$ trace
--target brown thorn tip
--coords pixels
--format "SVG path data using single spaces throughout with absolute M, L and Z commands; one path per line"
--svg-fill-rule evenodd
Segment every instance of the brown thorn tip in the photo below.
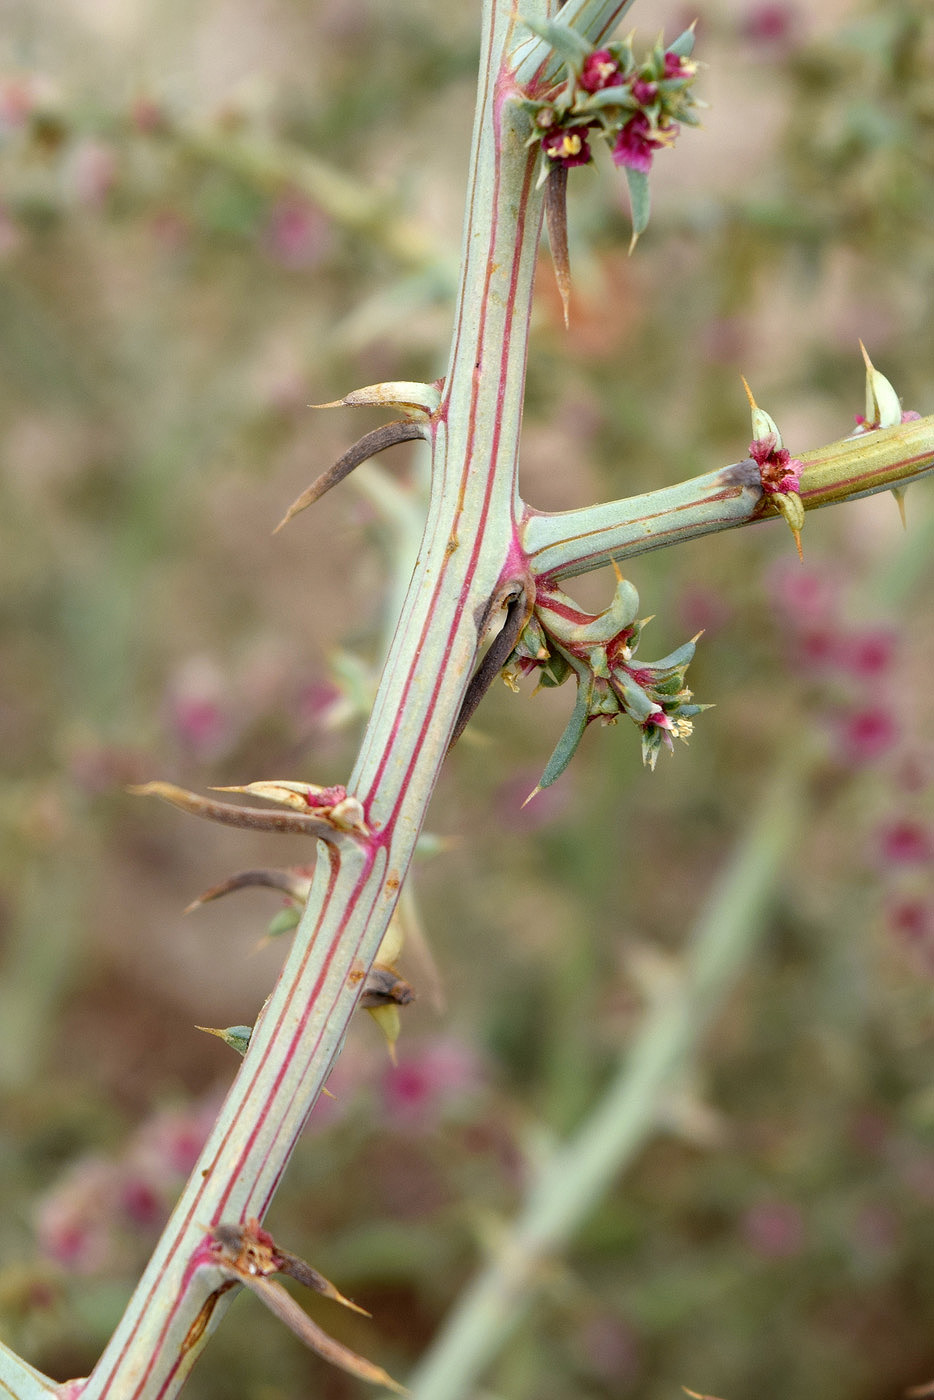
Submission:
M 871 361 L 867 350 L 861 338 L 858 341 L 866 369 L 870 371 L 874 368 Z
M 740 375 L 746 394 L 751 409 L 755 409 L 757 406 L 749 384 L 744 375 Z
M 530 793 L 522 804 L 522 808 L 520 810 L 524 809 L 542 789 L 540 785 L 537 785 Z

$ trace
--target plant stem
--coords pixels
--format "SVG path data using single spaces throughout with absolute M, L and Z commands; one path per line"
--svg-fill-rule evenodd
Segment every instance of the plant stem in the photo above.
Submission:
M 565 1247 L 588 1214 L 653 1133 L 664 1092 L 683 1071 L 708 1026 L 767 927 L 766 910 L 791 848 L 803 805 L 807 757 L 797 753 L 778 770 L 690 940 L 681 985 L 649 1012 L 644 1025 L 595 1110 L 545 1165 L 524 1206 L 492 1260 L 465 1291 L 456 1310 L 410 1382 L 414 1400 L 457 1400 L 472 1393 L 479 1377 L 519 1323 L 531 1302 L 537 1277 L 550 1257 Z
M 221 1280 L 211 1268 L 192 1269 L 190 1260 L 206 1229 L 222 1220 L 262 1219 L 321 1086 L 339 1050 L 360 989 L 350 973 L 372 962 L 398 896 L 491 611 L 526 575 L 518 544 L 516 470 L 533 276 L 539 242 L 542 200 L 533 179 L 537 153 L 525 148 L 525 117 L 508 98 L 504 64 L 514 25 L 511 0 L 487 0 L 461 279 L 451 355 L 442 404 L 433 422 L 431 495 L 422 547 L 349 788 L 364 804 L 371 838 L 342 840 L 340 849 L 322 844 L 306 911 L 275 991 L 256 1025 L 250 1046 L 207 1145 L 130 1304 L 84 1392 L 84 1400 L 154 1400 L 175 1395 L 225 1306 L 222 1298 L 195 1344 L 185 1347 L 190 1327 Z
M 606 564 L 713 532 L 742 526 L 778 514 L 767 498 L 763 496 L 754 464 L 749 460 L 637 497 L 549 515 L 528 509 L 522 535 L 532 573 L 555 580 L 570 577 Z M 886 429 L 879 430 L 799 454 L 804 467 L 801 477 L 801 495 L 806 511 L 912 483 L 934 470 L 934 415 Z

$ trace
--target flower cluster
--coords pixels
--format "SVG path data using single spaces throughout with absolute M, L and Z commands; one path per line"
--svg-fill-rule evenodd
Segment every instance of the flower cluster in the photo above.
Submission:
M 789 450 L 779 445 L 776 433 L 770 432 L 765 437 L 754 439 L 749 448 L 750 455 L 759 467 L 762 489 L 767 494 L 783 494 L 800 492 L 800 472 L 802 465 L 798 459 L 791 458 Z
M 537 672 L 541 686 L 559 686 L 573 673 L 577 678 L 578 693 L 573 715 L 544 772 L 537 791 L 555 781 L 570 760 L 586 727 L 595 719 L 614 725 L 622 714 L 628 716 L 641 730 L 643 761 L 654 769 L 661 747 L 672 750 L 674 737 L 686 741 L 691 733 L 693 717 L 707 706 L 692 703 L 692 693 L 685 685 L 686 670 L 694 654 L 696 637 L 658 662 L 645 662 L 635 658 L 645 620 L 637 620 L 639 597 L 632 584 L 618 575 L 616 591 L 610 607 L 596 617 L 584 612 L 558 588 L 539 586 L 534 612 L 504 670 L 504 680 L 516 690 L 519 677 Z
M 571 44 L 561 53 L 569 76 L 561 89 L 544 100 L 529 98 L 526 103 L 536 129 L 530 141 L 540 141 L 545 172 L 557 166 L 567 168 L 592 162 L 591 142 L 595 134 L 610 142 L 613 161 L 627 172 L 631 187 L 643 185 L 657 150 L 673 145 L 681 123 L 697 126 L 696 103 L 691 91 L 698 65 L 689 58 L 695 37 L 691 28 L 666 47 L 660 41 L 643 61 L 636 60 L 630 39 L 595 50 Z M 639 201 L 633 195 L 634 219 Z

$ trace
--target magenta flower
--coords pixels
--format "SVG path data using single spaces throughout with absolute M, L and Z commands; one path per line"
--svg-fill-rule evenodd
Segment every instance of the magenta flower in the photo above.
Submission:
M 854 711 L 847 716 L 841 725 L 838 737 L 843 759 L 854 763 L 871 762 L 889 751 L 900 737 L 899 727 L 890 709 L 879 705 L 871 705 Z
M 857 676 L 872 678 L 879 677 L 890 669 L 895 656 L 896 638 L 891 631 L 877 630 L 852 636 L 841 643 L 839 656 L 840 664 Z
M 653 130 L 646 116 L 640 113 L 633 117 L 622 127 L 612 150 L 612 157 L 615 163 L 646 174 L 650 171 L 655 150 L 672 144 L 678 132 L 677 124 L 671 123 L 666 127 Z
M 910 819 L 904 818 L 887 824 L 879 834 L 880 853 L 884 861 L 898 865 L 922 864 L 934 860 L 934 839 L 929 829 L 923 823 Z
M 744 1241 L 751 1250 L 761 1257 L 775 1259 L 792 1257 L 800 1253 L 806 1244 L 806 1227 L 801 1211 L 792 1203 L 779 1200 L 761 1202 L 749 1208 L 743 1216 L 741 1227 Z
M 906 944 L 928 949 L 934 941 L 934 908 L 921 897 L 902 897 L 891 905 L 887 915 L 889 927 L 899 940 Z
M 650 106 L 657 96 L 658 91 L 656 83 L 642 78 L 636 78 L 632 84 L 632 93 L 637 102 L 644 107 Z
M 800 472 L 804 466 L 799 460 L 791 458 L 788 449 L 777 447 L 775 433 L 769 433 L 765 437 L 754 440 L 749 446 L 750 455 L 759 467 L 762 487 L 765 494 L 782 494 L 800 491 Z
M 592 93 L 605 88 L 621 84 L 623 77 L 622 70 L 618 62 L 609 51 L 604 49 L 593 52 L 586 58 L 579 80 L 580 86 Z
M 696 71 L 696 64 L 682 56 L 669 51 L 664 54 L 664 79 L 685 78 L 693 76 Z
M 592 156 L 586 130 L 580 127 L 556 129 L 548 134 L 542 139 L 542 150 L 549 159 L 566 168 L 583 165 L 591 162 Z

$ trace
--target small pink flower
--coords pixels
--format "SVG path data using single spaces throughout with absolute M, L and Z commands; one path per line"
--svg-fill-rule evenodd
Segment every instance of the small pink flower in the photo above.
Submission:
M 588 164 L 593 159 L 586 131 L 582 126 L 572 128 L 560 128 L 549 133 L 542 139 L 542 150 L 549 159 L 566 168 Z
M 696 71 L 696 65 L 682 56 L 669 51 L 664 54 L 664 79 L 669 79 L 693 76 Z
M 636 78 L 632 84 L 632 93 L 637 102 L 644 107 L 650 106 L 656 99 L 658 92 L 657 83 L 640 78 Z
M 796 639 L 794 648 L 795 656 L 803 665 L 816 670 L 824 670 L 832 666 L 837 662 L 839 649 L 839 640 L 837 632 L 833 628 L 816 626 L 803 630 Z
M 914 945 L 929 945 L 934 939 L 934 907 L 922 898 L 909 896 L 898 899 L 887 910 L 887 921 L 892 932 L 904 943 Z
M 78 143 L 72 151 L 69 163 L 69 177 L 74 196 L 80 204 L 97 208 L 103 204 L 112 190 L 117 180 L 117 159 L 115 150 L 105 143 L 89 138 Z
M 782 558 L 769 570 L 769 595 L 784 621 L 800 626 L 804 624 L 831 625 L 834 614 L 839 589 L 836 581 L 812 568 Z
M 647 174 L 650 170 L 656 149 L 672 144 L 678 129 L 674 123 L 665 128 L 652 129 L 647 117 L 639 112 L 623 126 L 613 147 L 612 156 L 615 163 Z
M 76 1162 L 60 1179 L 53 1189 L 40 1200 L 36 1225 L 40 1247 L 44 1253 L 70 1272 L 87 1276 L 104 1273 L 113 1266 L 116 1256 L 114 1221 L 120 1186 L 120 1171 L 112 1162 L 100 1157 L 86 1157 Z
M 121 1186 L 119 1203 L 129 1223 L 144 1229 L 151 1228 L 161 1223 L 167 1215 L 166 1204 L 152 1185 L 141 1176 L 129 1175 Z
M 791 457 L 787 449 L 777 447 L 775 433 L 769 433 L 764 438 L 756 439 L 750 444 L 750 455 L 759 467 L 763 491 L 767 494 L 782 494 L 801 490 L 799 474 L 803 467 L 801 462 Z
M 742 1221 L 742 1234 L 747 1245 L 759 1256 L 773 1259 L 793 1257 L 801 1252 L 806 1242 L 805 1224 L 801 1211 L 790 1202 L 772 1201 L 759 1203 L 746 1211 Z
M 840 725 L 838 731 L 838 739 L 842 758 L 846 761 L 857 763 L 870 762 L 880 757 L 890 750 L 900 737 L 899 727 L 890 709 L 879 705 L 869 705 L 848 714 Z
M 263 242 L 268 255 L 283 267 L 295 270 L 311 267 L 320 261 L 330 241 L 330 232 L 327 220 L 321 211 L 300 195 L 288 194 L 280 198 L 273 207 L 263 235 Z
M 387 1070 L 383 1084 L 383 1098 L 385 1110 L 391 1123 L 433 1127 L 446 1103 L 464 1097 L 477 1090 L 482 1082 L 482 1072 L 474 1051 L 465 1044 L 444 1037 L 421 1044 L 418 1053 L 400 1057 L 398 1065 Z
M 762 3 L 753 7 L 745 21 L 743 28 L 746 37 L 754 42 L 777 44 L 785 42 L 792 36 L 796 18 L 793 8 L 785 3 Z
M 187 749 L 204 759 L 217 757 L 225 751 L 233 736 L 227 701 L 228 684 L 219 667 L 208 657 L 192 657 L 181 665 L 172 682 L 167 706 L 169 722 L 177 740 Z
M 883 860 L 894 865 L 904 865 L 919 864 L 934 860 L 934 839 L 930 830 L 920 822 L 908 819 L 903 819 L 887 824 L 879 834 L 879 849 Z
M 858 634 L 841 642 L 839 658 L 841 664 L 855 675 L 867 678 L 877 678 L 890 669 L 896 649 L 896 638 L 891 631 L 878 630 Z
M 623 77 L 620 65 L 609 51 L 604 49 L 593 52 L 585 60 L 579 81 L 582 88 L 592 93 L 605 88 L 620 85 Z

